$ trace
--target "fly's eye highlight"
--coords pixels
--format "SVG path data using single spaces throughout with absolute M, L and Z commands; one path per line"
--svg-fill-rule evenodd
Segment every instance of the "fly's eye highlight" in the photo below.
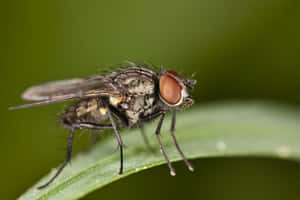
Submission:
M 169 75 L 165 74 L 160 77 L 159 84 L 160 94 L 163 99 L 164 100 L 169 104 L 174 105 L 178 103 L 181 99 L 181 89 L 182 89 L 180 85 L 174 78 Z

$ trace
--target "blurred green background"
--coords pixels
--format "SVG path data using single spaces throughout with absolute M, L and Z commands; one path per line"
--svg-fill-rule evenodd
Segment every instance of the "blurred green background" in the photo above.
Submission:
M 1 103 L 0 108 L 0 154 L 2 159 L 0 167 L 0 189 L 1 199 L 14 199 L 63 160 L 65 153 L 66 131 L 56 123 L 67 104 L 59 104 L 8 112 L 7 107 L 24 103 L 20 98 L 21 91 L 30 86 L 53 80 L 93 75 L 104 67 L 127 60 L 141 62 L 146 60 L 189 76 L 195 71 L 198 82 L 194 95 L 198 106 L 206 102 L 219 101 L 230 99 L 241 100 L 264 100 L 292 105 L 300 105 L 300 0 L 185 0 L 146 1 L 130 0 L 125 1 L 117 0 L 110 1 L 90 0 L 85 1 L 73 0 L 53 0 L 49 1 L 27 0 L 2 1 L 0 16 L 1 23 L 0 74 Z M 155 168 L 119 181 L 91 194 L 83 199 L 181 199 L 185 198 L 198 199 L 300 199 L 300 165 L 292 162 L 259 158 L 247 158 L 217 159 L 195 160 L 196 172 L 192 174 L 187 172 L 182 163 L 176 163 L 178 175 L 170 178 L 166 166 Z M 83 150 L 91 136 L 83 131 L 75 141 L 75 151 Z

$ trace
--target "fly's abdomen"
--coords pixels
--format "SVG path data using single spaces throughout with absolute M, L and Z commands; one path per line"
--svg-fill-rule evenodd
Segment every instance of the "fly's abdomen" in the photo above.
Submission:
M 78 103 L 68 108 L 62 117 L 62 123 L 66 125 L 70 125 L 78 123 L 100 123 L 106 120 L 107 120 L 107 111 L 106 109 L 100 102 L 97 98 L 93 98 L 91 99 L 85 100 Z

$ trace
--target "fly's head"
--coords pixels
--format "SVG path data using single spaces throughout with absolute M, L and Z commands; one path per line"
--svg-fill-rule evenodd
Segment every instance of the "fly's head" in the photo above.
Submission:
M 169 107 L 187 107 L 193 104 L 193 100 L 190 96 L 188 92 L 188 90 L 192 90 L 197 81 L 196 80 L 188 79 L 184 79 L 179 75 L 175 72 L 170 70 L 164 70 L 160 73 L 159 82 L 159 95 L 162 102 Z

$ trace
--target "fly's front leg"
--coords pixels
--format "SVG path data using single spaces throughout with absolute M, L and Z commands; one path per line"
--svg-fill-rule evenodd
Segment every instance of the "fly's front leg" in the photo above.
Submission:
M 167 163 L 170 170 L 170 174 L 173 176 L 177 175 L 176 174 L 174 168 L 172 166 L 171 162 L 170 162 L 166 153 L 162 144 L 160 137 L 160 133 L 163 122 L 165 115 L 165 114 L 164 112 L 161 116 L 161 119 L 160 117 L 159 122 L 155 133 L 160 146 L 160 149 Z
M 172 120 L 171 124 L 170 133 L 172 137 L 173 141 L 173 142 L 175 145 L 177 150 L 183 159 L 185 163 L 190 171 L 194 171 L 194 169 L 185 156 L 180 148 L 174 133 L 175 129 L 176 119 L 176 109 L 174 109 L 173 112 Z

